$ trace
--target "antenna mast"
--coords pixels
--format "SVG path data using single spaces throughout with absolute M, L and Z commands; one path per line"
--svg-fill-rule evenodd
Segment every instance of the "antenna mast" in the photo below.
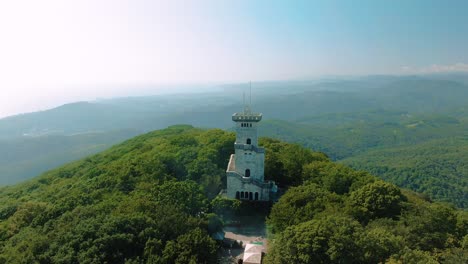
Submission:
M 246 106 L 245 99 L 245 91 L 243 91 L 243 104 L 244 108 L 243 106 L 243 112 L 245 113 Z
M 250 99 L 249 106 L 251 109 L 251 104 L 252 100 L 251 102 L 252 96 L 251 81 L 249 82 L 250 90 Z

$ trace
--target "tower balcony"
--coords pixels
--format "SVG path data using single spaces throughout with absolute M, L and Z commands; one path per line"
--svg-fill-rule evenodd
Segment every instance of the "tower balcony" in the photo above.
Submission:
M 257 153 L 265 153 L 265 149 L 261 147 L 256 147 L 255 145 L 247 144 L 235 143 L 234 146 L 235 149 L 244 150 L 248 150 L 253 151 Z
M 235 122 L 240 122 L 244 121 L 251 122 L 260 122 L 262 119 L 262 114 L 260 113 L 247 113 L 243 112 L 241 113 L 234 113 L 232 116 L 232 120 Z

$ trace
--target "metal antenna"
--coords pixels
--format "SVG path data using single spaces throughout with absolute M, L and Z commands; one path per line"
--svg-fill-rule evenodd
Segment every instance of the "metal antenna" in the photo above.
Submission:
M 251 81 L 249 82 L 250 90 L 250 100 L 249 107 L 251 107 L 252 92 Z
M 243 112 L 245 113 L 246 104 L 245 101 L 245 91 L 243 91 Z

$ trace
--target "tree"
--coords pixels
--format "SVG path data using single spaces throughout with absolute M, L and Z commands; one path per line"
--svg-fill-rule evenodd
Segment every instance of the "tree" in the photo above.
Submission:
M 447 238 L 455 238 L 457 233 L 457 217 L 454 209 L 444 205 L 435 203 L 434 204 L 419 206 L 403 215 L 402 221 L 408 230 L 407 239 L 410 245 L 414 248 L 428 251 L 437 248 L 442 249 L 447 247 Z
M 304 181 L 311 181 L 320 185 L 329 191 L 339 194 L 344 194 L 359 188 L 368 183 L 373 182 L 376 178 L 367 173 L 356 171 L 350 168 L 340 164 L 333 163 L 326 161 L 320 161 L 316 162 L 312 162 L 304 166 L 302 177 Z
M 217 259 L 216 251 L 217 247 L 215 241 L 209 237 L 207 233 L 200 228 L 196 228 L 186 234 L 179 236 L 176 241 L 171 241 L 167 243 L 163 253 L 163 257 L 166 263 L 187 264 L 185 263 L 195 264 L 208 263 L 206 264 L 216 263 Z
M 423 264 L 436 264 L 440 263 L 436 261 L 428 252 L 419 250 L 414 250 L 407 248 L 405 248 L 405 249 L 398 253 L 392 256 L 386 263 L 391 264 L 402 264 L 406 263 Z
M 211 207 L 213 212 L 222 217 L 226 215 L 230 215 L 238 211 L 240 207 L 241 203 L 239 200 L 235 199 L 231 199 L 224 197 L 220 196 L 216 196 L 211 202 Z
M 191 181 L 167 181 L 160 185 L 155 187 L 154 193 L 158 202 L 165 204 L 171 204 L 186 213 L 194 216 L 208 211 L 208 202 L 203 190 L 200 185 L 195 182 Z
M 278 234 L 273 243 L 272 251 L 266 256 L 266 263 L 293 263 L 298 264 L 321 263 L 359 263 L 362 255 L 357 243 L 362 232 L 362 227 L 358 222 L 347 216 L 328 216 L 320 219 L 316 219 L 286 228 L 284 231 Z
M 368 263 L 384 263 L 390 256 L 399 252 L 403 248 L 404 244 L 404 238 L 393 234 L 384 227 L 373 227 L 375 228 L 366 229 L 362 236 L 360 237 L 359 246 L 363 252 L 363 262 Z
M 325 210 L 328 205 L 339 202 L 339 197 L 324 190 L 317 185 L 312 183 L 311 183 L 299 186 L 290 188 L 272 208 L 271 212 L 267 221 L 274 232 L 279 232 L 285 229 L 286 227 L 313 219 L 315 215 Z
M 350 207 L 349 209 L 354 216 L 362 222 L 366 223 L 375 218 L 388 217 L 392 218 L 400 214 L 401 208 L 401 202 L 405 201 L 405 197 L 401 193 L 400 189 L 392 184 L 381 181 L 379 181 L 368 184 L 361 188 L 351 193 L 348 203 Z

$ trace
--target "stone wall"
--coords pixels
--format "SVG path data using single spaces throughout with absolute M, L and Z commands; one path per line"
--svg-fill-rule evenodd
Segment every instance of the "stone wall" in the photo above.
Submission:
M 242 144 L 246 144 L 247 143 L 247 139 L 251 139 L 251 144 L 255 146 L 258 146 L 258 134 L 257 129 L 258 123 L 254 122 L 247 123 L 253 127 L 242 127 L 242 122 L 238 122 L 237 124 L 236 122 L 236 143 Z
M 242 192 L 252 193 L 252 200 L 256 199 L 255 193 L 258 193 L 258 200 L 264 201 L 268 201 L 270 197 L 269 198 L 270 193 L 270 189 L 268 184 L 255 184 L 252 179 L 248 179 L 244 178 L 235 172 L 227 172 L 227 183 L 228 187 L 227 192 L 227 197 L 234 199 L 241 199 L 250 200 L 250 197 L 246 198 L 242 198 L 240 194 Z M 237 196 L 237 192 L 239 192 L 239 197 Z

